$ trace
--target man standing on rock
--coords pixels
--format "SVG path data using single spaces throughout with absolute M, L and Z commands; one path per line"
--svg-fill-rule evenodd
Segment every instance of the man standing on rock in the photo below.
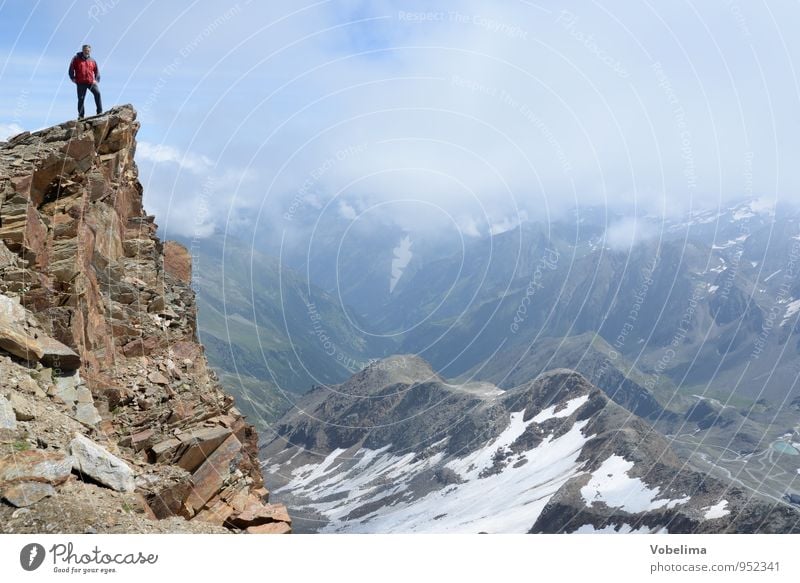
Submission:
M 84 101 L 87 89 L 91 91 L 94 97 L 96 106 L 96 111 L 98 115 L 102 113 L 101 95 L 97 84 L 100 80 L 99 68 L 95 60 L 90 56 L 91 52 L 91 46 L 87 44 L 82 46 L 82 51 L 77 53 L 73 58 L 70 64 L 68 73 L 70 78 L 77 86 L 78 106 L 78 119 L 84 119 Z

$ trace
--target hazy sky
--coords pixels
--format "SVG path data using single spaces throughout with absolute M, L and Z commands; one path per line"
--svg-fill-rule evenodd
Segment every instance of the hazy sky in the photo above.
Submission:
M 800 4 L 794 1 L 610 2 L 340 1 L 292 2 L 0 1 L 0 136 L 59 123 L 75 115 L 75 91 L 66 74 L 69 59 L 87 41 L 101 69 L 104 105 L 133 103 L 142 123 L 138 156 L 147 208 L 166 232 L 197 236 L 255 221 L 265 230 L 316 220 L 322 212 L 347 219 L 377 212 L 402 225 L 455 224 L 469 236 L 516 223 L 520 217 L 548 218 L 578 205 L 629 204 L 640 212 L 662 214 L 715 206 L 747 196 L 787 199 L 798 197 L 800 90 L 796 68 L 800 51 Z

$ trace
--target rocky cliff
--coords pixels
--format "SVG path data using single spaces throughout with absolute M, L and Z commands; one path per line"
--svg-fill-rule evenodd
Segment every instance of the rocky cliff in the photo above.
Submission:
M 192 260 L 185 247 L 157 239 L 154 218 L 145 213 L 134 158 L 138 124 L 133 106 L 121 106 L 99 116 L 17 136 L 0 145 L 0 444 L 0 528 L 5 532 L 291 532 L 291 521 L 283 505 L 269 503 L 260 468 L 256 433 L 234 406 L 233 398 L 223 392 L 197 340 L 195 297 L 190 285 Z

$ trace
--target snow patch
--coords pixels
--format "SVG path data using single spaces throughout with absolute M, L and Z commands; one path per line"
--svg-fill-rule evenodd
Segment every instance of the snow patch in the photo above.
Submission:
M 728 504 L 727 500 L 721 500 L 716 504 L 704 509 L 705 513 L 704 518 L 707 520 L 719 518 L 723 517 L 731 512 L 725 508 Z
M 780 325 L 783 326 L 800 310 L 800 298 L 799 300 L 795 300 L 788 303 L 784 317 Z
M 590 506 L 595 502 L 603 502 L 610 507 L 620 508 L 626 512 L 637 513 L 658 509 L 665 506 L 669 509 L 689 501 L 689 497 L 675 500 L 659 499 L 659 488 L 650 489 L 640 478 L 630 478 L 627 473 L 635 464 L 617 455 L 610 455 L 593 474 L 590 480 L 581 490 L 581 494 L 586 504 Z
M 561 411 L 555 412 L 556 407 L 560 406 L 560 403 L 543 410 L 530 421 L 537 423 L 541 423 L 552 418 L 563 418 L 568 417 L 589 400 L 589 396 L 588 394 L 569 400 Z
M 550 436 L 530 450 L 511 454 L 507 449 L 533 421 L 523 422 L 524 411 L 511 413 L 509 425 L 498 437 L 469 455 L 451 460 L 444 465 L 465 481 L 441 487 L 433 481 L 433 491 L 427 493 L 411 490 L 420 487 L 419 474 L 441 468 L 446 456 L 443 452 L 431 454 L 410 452 L 402 456 L 389 452 L 390 445 L 378 450 L 362 448 L 331 470 L 334 462 L 343 450 L 334 451 L 317 466 L 305 466 L 293 472 L 294 479 L 275 492 L 286 491 L 310 501 L 306 508 L 319 513 L 331 521 L 321 532 L 395 533 L 400 532 L 472 533 L 480 532 L 525 533 L 530 529 L 553 494 L 568 480 L 578 474 L 583 463 L 578 461 L 581 450 L 590 437 L 584 436 L 582 430 L 589 420 L 574 423 L 568 432 L 557 438 Z M 480 478 L 481 470 L 492 466 L 497 449 L 508 453 L 507 464 L 498 472 Z M 574 399 L 568 406 L 574 410 L 579 406 Z M 371 512 L 357 512 L 368 507 Z

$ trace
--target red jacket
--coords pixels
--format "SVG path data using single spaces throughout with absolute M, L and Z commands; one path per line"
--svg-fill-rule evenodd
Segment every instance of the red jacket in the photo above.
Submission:
M 92 57 L 84 58 L 83 53 L 79 52 L 71 61 L 69 69 L 69 76 L 72 81 L 81 84 L 92 84 L 100 79 L 99 69 L 96 62 Z

